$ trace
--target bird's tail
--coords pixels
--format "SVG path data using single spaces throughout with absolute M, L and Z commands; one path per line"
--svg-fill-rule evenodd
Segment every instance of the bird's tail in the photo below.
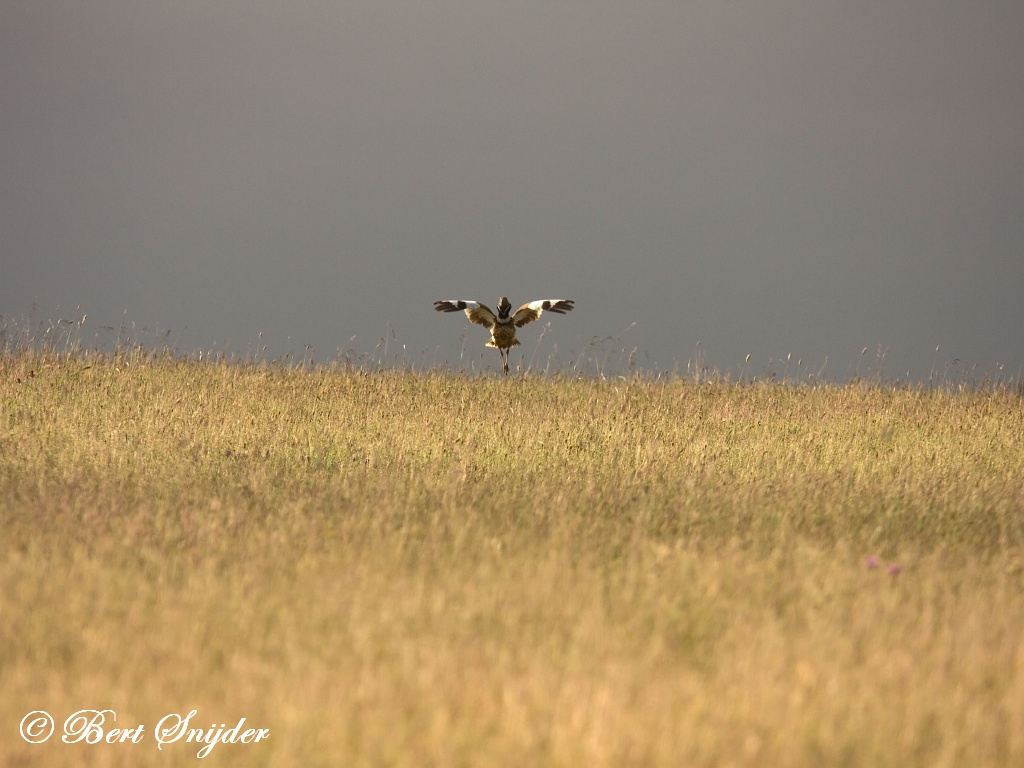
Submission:
M 509 343 L 507 348 L 515 347 L 521 345 L 519 339 L 512 339 Z M 501 348 L 492 340 L 488 340 L 485 344 L 486 347 L 497 348 Z

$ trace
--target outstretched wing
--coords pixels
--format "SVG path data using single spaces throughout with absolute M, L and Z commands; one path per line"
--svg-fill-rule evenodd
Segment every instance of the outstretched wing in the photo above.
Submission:
M 537 300 L 523 305 L 511 316 L 516 327 L 520 327 L 538 319 L 543 312 L 547 311 L 560 314 L 564 314 L 574 309 L 574 300 Z
M 443 300 L 434 302 L 435 311 L 451 312 L 464 311 L 470 322 L 489 328 L 495 324 L 496 318 L 491 309 L 477 301 L 459 300 Z

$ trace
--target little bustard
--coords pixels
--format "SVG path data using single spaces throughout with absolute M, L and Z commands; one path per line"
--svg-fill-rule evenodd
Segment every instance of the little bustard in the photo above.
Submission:
M 536 320 L 546 311 L 564 315 L 574 308 L 574 300 L 539 300 L 526 303 L 513 313 L 510 311 L 512 306 L 505 296 L 499 298 L 497 315 L 488 307 L 477 301 L 463 300 L 442 300 L 434 302 L 435 311 L 450 312 L 464 311 L 470 322 L 486 327 L 491 331 L 491 338 L 486 342 L 486 346 L 498 349 L 503 365 L 504 374 L 509 374 L 508 353 L 510 348 L 521 345 L 516 336 L 516 329 Z

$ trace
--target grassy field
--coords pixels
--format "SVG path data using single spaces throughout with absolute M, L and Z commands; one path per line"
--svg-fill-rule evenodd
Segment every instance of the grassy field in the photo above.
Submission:
M 201 362 L 133 352 L 110 355 L 16 351 L 0 357 L 0 765 L 170 766 L 195 764 L 198 746 L 180 741 L 158 748 L 155 725 L 167 714 L 197 712 L 190 725 L 270 729 L 260 743 L 218 743 L 201 762 L 235 766 L 1021 766 L 1024 758 L 1024 401 L 1012 388 L 933 391 L 876 384 L 804 386 L 715 382 L 482 377 Z M 104 727 L 143 728 L 138 743 L 61 743 L 65 719 L 81 709 L 113 710 Z M 53 738 L 33 746 L 18 736 L 19 722 L 31 710 L 47 710 L 57 722 Z

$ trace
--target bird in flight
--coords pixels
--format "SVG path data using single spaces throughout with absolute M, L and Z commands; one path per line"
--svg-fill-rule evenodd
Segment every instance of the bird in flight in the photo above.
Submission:
M 501 296 L 497 305 L 497 315 L 485 305 L 477 301 L 461 300 L 443 300 L 434 302 L 435 311 L 450 312 L 464 311 L 469 321 L 490 329 L 491 335 L 485 346 L 497 348 L 501 357 L 505 374 L 509 374 L 508 353 L 510 348 L 521 345 L 516 336 L 516 329 L 536 320 L 546 311 L 564 315 L 574 308 L 574 300 L 539 300 L 530 302 L 523 305 L 512 314 L 511 310 L 512 306 L 506 297 Z

